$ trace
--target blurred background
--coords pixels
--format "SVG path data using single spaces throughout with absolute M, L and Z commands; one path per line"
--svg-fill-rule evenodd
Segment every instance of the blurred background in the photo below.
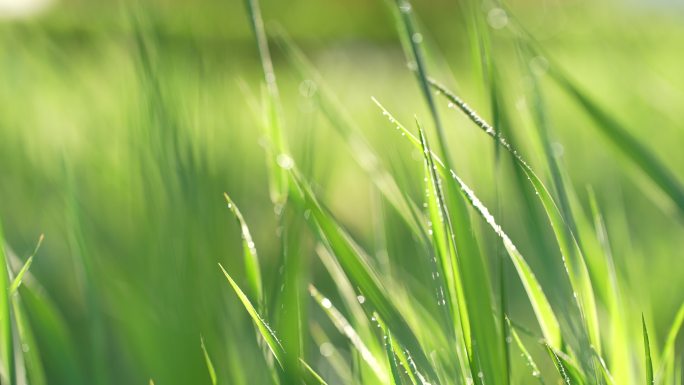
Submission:
M 243 283 L 240 231 L 224 202 L 223 192 L 228 192 L 243 212 L 259 251 L 268 291 L 277 290 L 280 275 L 277 225 L 270 199 L 258 108 L 262 71 L 242 0 L 146 1 L 0 0 L 0 214 L 7 244 L 20 262 L 32 252 L 40 233 L 47 237 L 32 266 L 32 282 L 62 318 L 46 320 L 40 308 L 26 304 L 50 384 L 145 384 L 151 377 L 158 384 L 210 383 L 199 342 L 203 334 L 220 375 L 231 383 L 270 383 L 249 318 L 216 266 L 219 261 Z M 684 180 L 684 3 L 676 0 L 567 1 L 511 0 L 511 13 L 533 34 L 568 74 Z M 406 124 L 416 115 L 429 118 L 418 88 L 405 62 L 390 12 L 381 0 L 261 0 L 267 27 L 281 26 L 303 50 L 409 195 L 421 202 L 421 159 L 385 119 L 370 99 L 374 96 Z M 684 295 L 683 239 L 681 226 L 653 191 L 599 135 L 592 121 L 550 82 L 543 82 L 554 145 L 584 205 L 589 184 L 595 190 L 609 229 L 622 287 L 633 294 L 626 299 L 628 312 L 638 318 L 643 311 L 653 323 L 653 344 L 661 342 Z M 271 47 L 284 105 L 285 129 L 296 162 L 305 163 L 322 199 L 361 245 L 381 260 L 392 258 L 391 274 L 419 288 L 421 276 L 411 261 L 415 252 L 401 227 L 335 130 L 314 105 L 315 85 L 300 77 L 277 46 Z M 535 252 L 519 196 L 507 195 L 511 171 L 504 170 L 497 195 L 493 150 L 490 141 L 456 112 L 443 109 L 460 175 L 489 206 L 501 199 L 501 223 L 528 257 L 543 284 L 553 285 L 554 273 L 545 274 L 544 255 Z M 414 0 L 425 41 L 434 49 L 430 69 L 488 118 L 487 92 L 475 72 L 459 0 Z M 483 4 L 493 30 L 494 44 L 502 75 L 509 115 L 517 124 L 520 151 L 540 171 L 545 163 L 528 137 L 530 120 L 524 96 L 525 78 L 514 70 L 516 55 L 505 35 L 496 33 L 508 21 Z M 309 278 L 325 291 L 328 280 L 313 252 L 313 242 L 307 238 L 301 247 Z M 511 279 L 512 312 L 524 323 L 534 321 L 517 280 Z M 312 341 L 306 349 L 314 365 L 321 355 Z M 381 238 L 393 240 L 386 248 L 377 246 Z

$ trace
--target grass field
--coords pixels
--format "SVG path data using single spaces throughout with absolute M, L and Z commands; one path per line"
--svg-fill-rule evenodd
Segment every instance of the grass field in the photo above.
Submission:
M 481 384 L 681 384 L 684 379 L 681 328 L 684 317 L 684 220 L 684 134 L 683 9 L 675 5 L 633 2 L 447 1 L 221 1 L 206 0 L 195 2 L 59 2 L 31 18 L 0 20 L 0 243 L 0 384 Z

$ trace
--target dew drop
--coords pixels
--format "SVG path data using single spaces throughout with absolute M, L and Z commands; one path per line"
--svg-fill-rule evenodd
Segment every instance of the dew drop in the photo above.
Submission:
M 278 165 L 282 168 L 287 170 L 291 169 L 294 165 L 294 161 L 289 155 L 282 153 L 284 154 L 280 154 L 276 157 L 276 161 Z
M 321 302 L 321 304 L 324 308 L 329 309 L 333 306 L 332 305 L 331 301 L 327 298 L 323 298 Z
M 501 29 L 505 27 L 508 23 L 508 17 L 504 9 L 498 8 L 493 8 L 488 12 L 487 16 L 487 20 L 490 26 L 495 29 Z

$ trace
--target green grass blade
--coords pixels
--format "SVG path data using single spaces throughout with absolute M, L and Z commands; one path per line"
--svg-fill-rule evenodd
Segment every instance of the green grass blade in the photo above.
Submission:
M 661 359 L 661 364 L 658 370 L 658 375 L 667 375 L 666 368 L 670 370 L 674 370 L 675 362 L 675 347 L 678 334 L 681 329 L 684 322 L 684 304 L 682 304 L 675 316 L 667 335 L 665 344 L 662 350 Z
M 542 377 L 538 366 L 533 358 L 528 351 L 525 345 L 517 332 L 514 327 L 512 327 L 510 320 L 506 316 L 506 321 L 508 325 L 510 331 L 511 337 L 518 347 L 521 352 L 522 356 L 525 358 L 526 364 L 531 370 L 531 375 L 539 381 L 543 385 L 544 385 L 544 381 Z
M 490 226 L 501 239 L 507 252 L 511 259 L 522 282 L 541 328 L 545 337 L 554 348 L 560 349 L 562 343 L 560 327 L 548 300 L 534 274 L 524 258 L 508 236 L 498 224 L 487 208 L 467 185 L 454 173 L 447 170 L 439 157 L 432 153 L 432 157 L 443 175 L 454 178 L 468 201 L 477 212 Z M 384 114 L 390 117 L 391 121 L 399 127 L 404 135 L 418 150 L 422 147 L 420 141 L 402 125 L 396 121 L 388 111 L 378 102 L 374 99 L 377 105 L 382 109 Z
M 648 333 L 644 317 L 642 314 L 642 328 L 643 334 L 644 356 L 644 363 L 646 379 L 646 385 L 654 385 L 654 376 L 652 360 Z
M 333 323 L 340 333 L 346 337 L 360 354 L 362 359 L 370 367 L 377 378 L 380 382 L 385 383 L 388 381 L 387 370 L 380 362 L 376 356 L 371 352 L 354 328 L 339 310 L 332 304 L 330 300 L 322 295 L 313 285 L 309 285 L 309 292 L 324 312 Z
M 15 384 L 14 352 L 12 330 L 12 326 L 10 306 L 10 301 L 8 261 L 5 251 L 5 242 L 2 224 L 0 221 L 0 357 L 1 371 L 3 382 L 13 385 Z
M 561 352 L 554 349 L 547 344 L 546 343 L 546 348 L 562 380 L 564 385 L 584 385 L 585 383 L 582 373 L 579 368 L 571 362 L 572 361 Z
M 302 79 L 313 81 L 316 85 L 315 99 L 320 109 L 333 127 L 346 142 L 357 163 L 369 176 L 371 181 L 400 216 L 415 235 L 422 240 L 427 238 L 420 221 L 416 218 L 415 209 L 412 204 L 404 195 L 401 189 L 393 177 L 383 165 L 377 153 L 368 142 L 359 126 L 330 89 L 323 78 L 316 70 L 300 49 L 293 42 L 284 31 L 277 29 L 275 35 L 276 41 L 284 51 L 290 61 Z
M 205 345 L 204 338 L 200 336 L 200 343 L 209 375 L 211 380 L 212 385 L 217 385 L 217 378 L 215 369 L 213 363 Z
M 403 385 L 403 382 L 396 358 L 396 356 L 392 348 L 392 337 L 389 331 L 385 330 L 384 332 L 385 346 L 387 359 L 390 367 L 391 385 Z
M 269 165 L 271 198 L 276 207 L 285 203 L 288 190 L 288 182 L 287 171 L 278 165 L 287 161 L 289 155 L 283 133 L 283 122 L 281 101 L 269 49 L 260 8 L 258 0 L 245 0 L 262 66 L 263 75 L 266 86 L 266 94 L 263 101 L 266 136 L 270 142 L 266 149 L 267 154 L 270 159 Z
M 20 270 L 14 278 L 10 286 L 10 295 L 16 293 L 18 289 L 22 282 L 24 276 L 29 269 L 33 261 L 34 257 L 40 248 L 44 239 L 44 235 L 41 235 L 33 252 L 26 261 Z
M 259 332 L 279 364 L 283 365 L 285 356 L 285 352 L 280 342 L 271 328 L 262 318 L 252 304 L 249 299 L 220 263 L 219 265 L 221 270 L 243 305 L 252 319 Z
M 632 135 L 622 124 L 584 92 L 561 68 L 523 27 L 516 21 L 516 28 L 519 38 L 523 40 L 528 51 L 544 57 L 551 63 L 548 70 L 550 76 L 587 114 L 595 123 L 600 132 L 625 158 L 629 160 L 668 197 L 676 208 L 680 216 L 684 214 L 684 188 L 681 183 L 667 166 L 649 149 L 639 140 Z
M 224 193 L 227 205 L 235 217 L 240 227 L 242 240 L 244 262 L 248 284 L 251 294 L 256 301 L 260 309 L 264 311 L 264 297 L 262 284 L 261 271 L 256 248 L 251 235 L 250 231 L 242 214 L 237 206 L 228 195 L 227 193 Z
M 581 250 L 576 238 L 548 190 L 541 180 L 519 153 L 489 124 L 462 100 L 438 82 L 430 79 L 430 84 L 449 100 L 449 107 L 457 109 L 462 112 L 485 133 L 494 139 L 499 146 L 510 154 L 518 167 L 523 171 L 537 194 L 538 199 L 543 207 L 557 241 L 562 257 L 563 265 L 567 273 L 573 293 L 567 293 L 563 301 L 568 301 L 567 308 L 576 309 L 579 313 L 577 317 L 573 317 L 568 314 L 563 315 L 568 321 L 568 325 L 573 325 L 577 318 L 581 320 L 580 327 L 573 327 L 572 331 L 577 337 L 573 343 L 573 350 L 582 355 L 581 364 L 588 371 L 595 367 L 593 355 L 589 353 L 591 349 L 590 339 L 598 339 L 596 309 L 594 303 L 593 291 Z
M 301 181 L 293 169 L 293 179 L 301 195 L 302 208 L 310 210 L 310 218 L 315 222 L 320 235 L 334 253 L 348 278 L 358 287 L 365 296 L 367 300 L 388 323 L 397 337 L 408 349 L 416 359 L 418 366 L 427 373 L 429 379 L 436 380 L 436 375 L 418 341 L 410 327 L 396 308 L 374 269 L 370 266 L 365 255 L 360 248 L 325 209 L 321 206 L 308 185 Z

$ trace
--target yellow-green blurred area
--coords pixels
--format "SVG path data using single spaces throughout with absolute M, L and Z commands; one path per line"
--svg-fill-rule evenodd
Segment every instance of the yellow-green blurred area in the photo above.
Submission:
M 266 293 L 278 293 L 282 280 L 279 233 L 269 192 L 263 134 L 261 65 L 242 0 L 72 1 L 0 1 L 0 214 L 8 247 L 23 261 L 31 252 L 41 232 L 47 237 L 31 268 L 32 279 L 60 311 L 73 352 L 51 352 L 52 328 L 39 329 L 41 313 L 30 313 L 49 384 L 144 384 L 152 377 L 157 385 L 210 383 L 199 342 L 203 334 L 219 375 L 228 384 L 266 384 L 270 379 L 250 321 L 217 267 L 220 261 L 241 284 L 244 280 L 240 232 L 222 197 L 226 191 L 239 206 L 253 234 L 262 265 Z M 684 180 L 684 7 L 676 1 L 563 1 L 517 0 L 509 3 L 511 11 L 569 76 L 665 163 L 680 181 Z M 593 188 L 606 221 L 627 312 L 637 323 L 642 311 L 651 322 L 653 346 L 661 345 L 673 316 L 684 299 L 683 224 L 661 193 L 597 131 L 595 122 L 543 74 L 549 62 L 540 58 L 536 66 L 541 81 L 554 149 L 588 213 L 587 186 Z M 428 124 L 430 117 L 412 73 L 407 67 L 389 7 L 381 0 L 262 0 L 262 7 L 268 31 L 284 30 L 306 54 L 408 196 L 420 206 L 424 198 L 421 157 L 371 100 L 374 96 L 414 133 L 414 116 Z M 407 290 L 419 290 L 427 274 L 414 260 L 420 257 L 405 226 L 382 198 L 346 143 L 315 104 L 316 86 L 297 72 L 277 44 L 271 45 L 283 105 L 284 129 L 296 164 L 305 166 L 316 191 L 334 215 L 378 262 L 390 261 L 392 279 L 405 282 Z M 439 98 L 456 170 L 490 208 L 498 207 L 499 220 L 529 261 L 543 285 L 551 291 L 558 271 L 546 271 L 559 256 L 535 254 L 526 212 L 512 184 L 512 169 L 506 158 L 497 164 L 491 140 Z M 414 0 L 432 74 L 447 84 L 488 120 L 491 115 L 486 89 L 464 27 L 464 7 L 456 0 Z M 506 29 L 492 29 L 493 56 L 501 75 L 507 113 L 514 124 L 519 150 L 546 182 L 550 176 L 533 131 L 526 93 L 530 83 Z M 308 271 L 302 274 L 302 289 L 311 281 L 334 299 L 334 287 L 314 253 L 313 237 L 305 234 L 300 251 Z M 534 318 L 513 272 L 508 287 L 512 316 L 535 329 Z M 316 344 L 306 342 L 308 361 L 329 372 Z M 498 240 L 483 228 L 482 250 L 496 254 Z M 494 26 L 504 23 L 485 1 L 481 8 Z M 309 316 L 332 330 L 314 308 Z M 342 352 L 350 350 L 339 337 Z

